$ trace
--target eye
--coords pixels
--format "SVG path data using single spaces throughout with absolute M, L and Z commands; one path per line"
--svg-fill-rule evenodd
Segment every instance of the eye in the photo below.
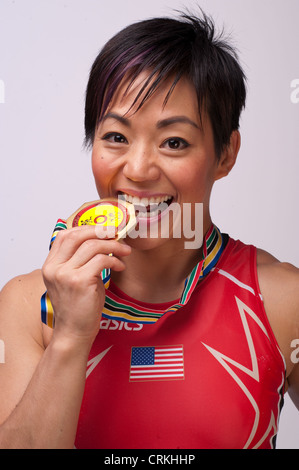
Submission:
M 177 137 L 173 137 L 164 141 L 161 147 L 173 150 L 182 150 L 188 147 L 189 145 L 189 143 L 185 140 L 181 138 Z
M 101 139 L 112 143 L 121 144 L 127 144 L 128 142 L 127 140 L 122 134 L 114 132 L 112 132 L 105 134 Z

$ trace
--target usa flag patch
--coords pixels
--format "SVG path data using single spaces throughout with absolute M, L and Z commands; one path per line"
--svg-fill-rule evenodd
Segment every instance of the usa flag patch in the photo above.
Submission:
M 184 364 L 183 345 L 177 345 L 175 346 L 161 346 L 139 347 L 132 347 L 131 354 L 130 373 L 129 382 L 143 381 L 168 380 L 184 380 Z

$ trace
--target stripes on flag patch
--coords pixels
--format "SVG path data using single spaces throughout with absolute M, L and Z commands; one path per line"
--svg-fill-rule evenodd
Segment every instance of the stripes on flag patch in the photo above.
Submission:
M 130 374 L 129 379 L 130 382 L 143 381 L 180 380 L 184 380 L 184 366 L 183 345 L 178 345 L 176 346 L 166 346 L 144 347 L 132 347 L 131 354 Z

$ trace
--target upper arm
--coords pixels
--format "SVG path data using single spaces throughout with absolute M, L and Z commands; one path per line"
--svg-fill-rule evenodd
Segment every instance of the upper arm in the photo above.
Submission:
M 260 286 L 265 308 L 268 318 L 281 350 L 284 356 L 287 368 L 286 373 L 288 392 L 295 404 L 299 408 L 299 356 L 294 349 L 294 343 L 298 350 L 299 338 L 299 269 L 288 263 L 281 263 L 266 252 L 259 250 L 258 257 L 258 274 Z
M 28 275 L 22 276 L 13 279 L 3 288 L 0 294 L 0 329 L 1 351 L 2 355 L 0 363 L 0 424 L 6 419 L 21 399 L 44 351 L 42 333 L 42 329 L 40 319 L 40 296 L 43 292 L 44 287 L 40 271 L 36 271 Z

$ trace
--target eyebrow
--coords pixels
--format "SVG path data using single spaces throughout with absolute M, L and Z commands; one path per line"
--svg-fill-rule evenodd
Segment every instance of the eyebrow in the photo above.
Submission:
M 201 127 L 195 122 L 186 116 L 181 115 L 183 116 L 175 116 L 161 120 L 158 121 L 156 125 L 157 129 L 160 129 L 178 123 L 182 123 L 191 125 L 197 129 L 201 129 Z M 127 127 L 131 127 L 131 122 L 126 118 L 116 113 L 112 112 L 108 112 L 104 117 L 103 115 L 102 122 L 103 122 L 108 119 L 114 119 L 116 120 Z
M 102 122 L 103 122 L 109 118 L 114 119 L 118 121 L 124 125 L 128 127 L 132 126 L 131 125 L 130 121 L 126 118 L 116 113 L 112 112 L 108 112 L 104 117 L 103 115 Z
M 157 123 L 157 127 L 158 129 L 169 126 L 173 124 L 180 123 L 189 124 L 193 126 L 198 129 L 200 129 L 199 125 L 195 122 L 186 116 L 176 116 L 168 118 L 158 121 Z

